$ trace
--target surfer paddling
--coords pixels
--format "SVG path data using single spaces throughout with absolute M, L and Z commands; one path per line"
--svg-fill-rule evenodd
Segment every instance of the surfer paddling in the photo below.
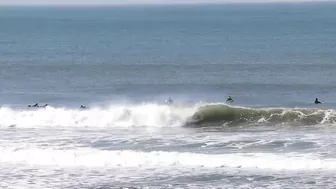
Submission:
M 44 106 L 39 106 L 39 104 L 37 103 L 33 105 L 28 105 L 29 108 L 41 108 L 49 106 L 47 105 L 49 104 L 42 105 Z
M 171 97 L 169 97 L 168 100 L 165 101 L 166 103 L 171 104 L 173 103 L 173 101 Z
M 38 103 L 37 103 L 33 105 L 28 105 L 28 107 L 39 107 Z
M 314 103 L 317 104 L 321 104 L 321 102 L 317 99 L 319 98 L 316 98 Z
M 227 102 L 233 102 L 233 100 L 231 96 L 230 95 L 227 99 Z

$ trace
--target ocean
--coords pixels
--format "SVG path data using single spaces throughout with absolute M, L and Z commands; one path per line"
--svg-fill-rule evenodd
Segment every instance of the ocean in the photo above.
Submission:
M 50 7 L 46 6 L 0 7 L 0 188 L 9 189 L 41 188 L 59 189 L 81 188 L 92 189 L 119 188 L 271 188 L 335 188 L 336 154 L 336 76 L 336 3 L 250 3 L 252 4 L 127 6 L 68 6 Z M 27 107 L 36 103 L 49 105 L 41 108 Z M 229 95 L 233 98 L 234 102 L 225 102 Z M 315 97 L 320 100 L 322 104 L 314 104 Z M 171 97 L 174 103 L 165 103 Z

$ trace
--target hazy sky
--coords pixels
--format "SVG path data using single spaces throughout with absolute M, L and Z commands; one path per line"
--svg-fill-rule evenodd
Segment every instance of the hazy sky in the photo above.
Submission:
M 304 2 L 309 1 L 313 2 L 332 1 L 336 1 L 336 0 L 0 0 L 0 5 L 31 5 L 35 4 L 50 5 L 54 4 L 59 5 L 76 4 L 80 5 L 95 4 L 113 4 L 117 5 L 124 4 L 184 4 L 207 3 L 226 3 L 259 2 Z

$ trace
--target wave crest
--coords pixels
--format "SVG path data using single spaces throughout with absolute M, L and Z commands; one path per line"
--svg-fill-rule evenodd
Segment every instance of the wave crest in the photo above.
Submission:
M 183 126 L 192 127 L 215 126 L 239 126 L 265 124 L 270 125 L 277 125 L 286 124 L 295 126 L 301 125 L 336 124 L 336 115 L 335 110 L 327 110 L 303 108 L 256 108 L 234 107 L 222 104 L 208 104 L 201 106 L 199 104 L 190 106 L 175 106 L 152 104 L 143 104 L 141 105 L 117 106 L 112 106 L 108 108 L 77 109 L 57 108 L 50 107 L 37 109 L 22 109 L 0 108 L 0 126 L 7 127 L 25 127 L 29 128 L 42 127 L 133 127 L 137 126 L 160 127 L 176 127 Z

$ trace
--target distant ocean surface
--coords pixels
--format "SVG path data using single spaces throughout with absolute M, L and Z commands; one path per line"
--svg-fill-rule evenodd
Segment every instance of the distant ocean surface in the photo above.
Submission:
M 269 4 L 241 4 L 182 6 L 68 7 L 0 7 L 0 188 L 12 189 L 41 188 L 187 188 L 334 188 L 336 165 L 336 3 L 294 3 L 282 4 L 273 3 Z M 49 105 L 44 108 L 27 108 L 36 103 Z M 234 103 L 225 102 L 228 96 L 232 96 Z M 172 104 L 165 103 L 168 98 L 174 99 Z M 317 97 L 323 104 L 313 104 Z

